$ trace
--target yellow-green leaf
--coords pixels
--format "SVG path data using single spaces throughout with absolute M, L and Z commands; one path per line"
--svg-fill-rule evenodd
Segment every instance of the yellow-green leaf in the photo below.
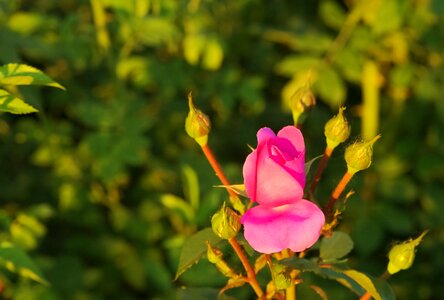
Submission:
M 360 272 L 353 270 L 345 270 L 347 271 L 343 271 L 343 273 L 354 280 L 368 292 L 371 294 L 374 299 L 378 300 L 382 300 L 381 296 L 380 295 L 372 281 L 368 276 Z
M 9 271 L 18 273 L 22 277 L 28 278 L 43 284 L 49 284 L 44 278 L 42 274 L 38 268 L 34 263 L 24 251 L 7 242 L 3 242 L 0 246 L 0 260 Z
M 9 113 L 18 114 L 24 114 L 31 113 L 39 111 L 33 107 L 25 102 L 21 99 L 13 95 L 2 89 L 0 89 L 0 111 L 11 112 Z
M 61 85 L 45 74 L 41 71 L 36 68 L 27 65 L 21 64 L 8 64 L 0 67 L 0 85 L 44 85 L 59 88 L 64 90 L 65 88 Z

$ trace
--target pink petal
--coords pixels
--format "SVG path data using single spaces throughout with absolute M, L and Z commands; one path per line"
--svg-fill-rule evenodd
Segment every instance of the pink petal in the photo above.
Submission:
M 284 138 L 289 140 L 293 145 L 297 151 L 303 153 L 303 161 L 305 158 L 305 145 L 303 136 L 300 130 L 297 128 L 293 126 L 286 126 L 279 131 L 277 135 L 280 138 Z
M 258 252 L 269 254 L 279 252 L 287 248 L 295 252 L 300 252 L 312 246 L 318 239 L 322 228 L 325 222 L 325 218 L 323 212 L 312 202 L 303 199 L 295 203 L 276 207 L 270 207 L 259 205 L 248 210 L 242 217 L 242 222 L 244 225 L 244 236 L 251 246 Z
M 243 174 L 245 189 L 247 194 L 253 202 L 254 202 L 256 198 L 257 178 L 256 174 L 257 166 L 257 149 L 248 155 L 243 166 Z
M 300 176 L 294 176 L 294 172 L 288 172 L 285 167 L 280 165 L 270 157 L 266 147 L 260 147 L 258 151 L 256 159 L 256 189 L 255 196 L 251 201 L 257 201 L 259 204 L 271 206 L 277 206 L 292 203 L 302 198 L 303 194 L 303 187 L 299 181 L 301 180 Z M 246 178 L 244 174 L 244 180 Z
M 276 136 L 274 132 L 269 128 L 268 127 L 264 127 L 258 130 L 257 135 L 258 145 L 264 141 L 266 141 L 271 138 L 275 138 Z

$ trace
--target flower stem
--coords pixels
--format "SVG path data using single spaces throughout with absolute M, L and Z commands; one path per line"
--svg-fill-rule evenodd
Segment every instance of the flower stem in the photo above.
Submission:
M 286 289 L 286 300 L 296 300 L 296 291 L 295 284 L 292 284 L 291 286 Z
M 238 197 L 234 191 L 233 191 L 229 188 L 230 184 L 224 173 L 221 168 L 208 145 L 205 145 L 201 147 L 201 148 L 211 166 L 215 172 L 217 176 L 225 187 L 230 196 L 234 198 L 239 198 Z
M 335 204 L 339 198 L 341 194 L 353 176 L 355 174 L 347 170 L 346 172 L 338 184 L 333 192 L 327 205 L 325 209 L 325 213 L 328 219 L 331 215 L 333 211 L 333 208 Z
M 241 247 L 234 237 L 227 240 L 236 253 L 245 269 L 247 274 L 247 278 L 249 283 L 259 298 L 263 297 L 264 294 L 256 278 L 256 275 L 249 261 Z M 215 172 L 217 176 L 225 187 L 231 198 L 238 199 L 238 196 L 229 188 L 230 184 L 224 173 L 208 145 L 201 146 L 202 150 L 211 166 Z
M 331 156 L 333 149 L 326 147 L 322 158 L 316 170 L 313 181 L 312 182 L 309 191 L 309 195 L 313 194 L 318 183 L 327 165 L 328 161 Z
M 255 292 L 259 299 L 260 298 L 261 298 L 264 294 L 256 278 L 256 277 L 255 273 L 244 252 L 239 244 L 235 238 L 234 237 L 228 240 L 230 244 L 236 253 L 239 258 L 245 269 L 247 274 L 247 278 L 249 283 Z

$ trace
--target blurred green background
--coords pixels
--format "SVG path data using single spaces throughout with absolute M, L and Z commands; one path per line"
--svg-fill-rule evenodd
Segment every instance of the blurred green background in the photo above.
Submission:
M 353 139 L 383 134 L 377 143 L 372 168 L 356 176 L 349 187 L 357 192 L 350 198 L 340 229 L 351 234 L 356 244 L 349 263 L 355 268 L 378 277 L 386 268 L 388 251 L 394 242 L 416 236 L 426 229 L 431 230 L 419 248 L 413 268 L 395 275 L 389 280 L 399 299 L 440 299 L 444 291 L 444 103 L 444 3 L 440 0 L 320 0 L 316 1 L 202 0 L 0 0 L 0 63 L 26 63 L 42 70 L 66 87 L 66 91 L 35 87 L 19 88 L 25 100 L 40 110 L 38 114 L 23 116 L 3 114 L 0 119 L 0 240 L 13 242 L 28 253 L 52 285 L 44 286 L 3 269 L 0 276 L 3 283 L 2 299 L 175 299 L 180 286 L 221 288 L 225 280 L 204 260 L 173 282 L 180 250 L 185 239 L 197 230 L 208 226 L 211 216 L 226 198 L 224 191 L 213 186 L 219 184 L 196 143 L 185 134 L 183 126 L 187 110 L 187 93 L 192 90 L 196 105 L 211 117 L 213 127 L 209 143 L 233 184 L 242 182 L 242 163 L 249 151 L 247 144 L 255 146 L 257 128 L 268 126 L 276 130 L 293 122 L 285 102 L 309 76 L 318 101 L 316 107 L 304 117 L 302 128 L 306 139 L 307 160 L 320 155 L 324 149 L 323 125 L 343 103 L 352 126 Z M 335 151 L 315 198 L 323 205 L 345 169 L 342 146 Z M 305 280 L 325 287 L 331 299 L 356 299 L 351 293 L 338 284 L 307 276 Z M 252 299 L 252 292 L 247 288 L 227 293 L 238 299 Z M 298 289 L 303 299 L 320 299 L 306 287 Z

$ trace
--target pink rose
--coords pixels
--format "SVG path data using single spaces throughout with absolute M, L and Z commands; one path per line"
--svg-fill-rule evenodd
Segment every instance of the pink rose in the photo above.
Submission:
M 300 252 L 312 246 L 318 240 L 322 228 L 325 222 L 325 218 L 323 212 L 312 202 L 302 199 L 296 199 L 295 203 L 274 207 L 259 205 L 250 209 L 243 215 L 242 220 L 244 227 L 244 234 L 245 238 L 256 251 L 269 254 L 279 252 L 287 248 L 295 252 Z
M 275 253 L 288 248 L 295 252 L 300 252 L 312 246 L 318 239 L 325 220 L 323 212 L 313 203 L 302 198 L 305 182 L 304 164 L 305 156 L 305 147 L 303 137 L 299 129 L 292 126 L 288 126 L 280 130 L 276 136 L 270 128 L 261 128 L 257 134 L 258 146 L 246 159 L 243 169 L 244 181 L 247 193 L 251 200 L 259 204 L 251 208 L 243 215 L 241 221 L 244 226 L 244 236 L 251 246 L 257 251 L 263 253 Z
M 243 167 L 243 173 L 245 186 L 247 194 L 253 202 L 257 202 L 262 205 L 279 205 L 291 203 L 296 199 L 301 199 L 303 195 L 303 191 L 305 184 L 304 161 L 305 163 L 305 149 L 304 140 L 300 130 L 293 126 L 287 126 L 280 130 L 276 136 L 270 128 L 263 128 L 259 130 L 257 134 L 258 144 L 256 149 L 251 153 L 247 157 Z

